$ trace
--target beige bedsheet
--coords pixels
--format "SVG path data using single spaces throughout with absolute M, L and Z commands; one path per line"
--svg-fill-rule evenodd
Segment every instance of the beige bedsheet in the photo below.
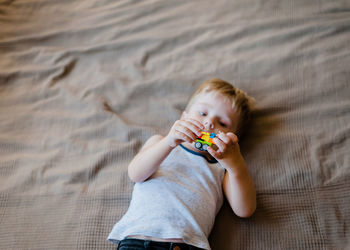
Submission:
M 281 1 L 277 0 L 197 1 L 29 0 L 0 0 L 0 249 L 114 249 L 106 238 L 114 224 L 128 208 L 133 184 L 127 177 L 127 165 L 148 137 L 156 133 L 165 134 L 174 121 L 179 118 L 189 97 L 202 81 L 212 77 L 218 77 L 233 83 L 247 92 L 257 100 L 257 106 L 248 136 L 241 141 L 241 148 L 257 189 L 258 209 L 251 219 L 238 219 L 225 203 L 218 216 L 210 240 L 213 249 L 350 249 L 350 1 Z

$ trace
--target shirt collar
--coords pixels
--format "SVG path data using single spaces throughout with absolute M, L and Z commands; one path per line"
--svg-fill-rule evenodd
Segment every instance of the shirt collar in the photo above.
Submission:
M 192 150 L 186 147 L 181 144 L 179 144 L 181 148 L 182 148 L 188 152 L 193 154 L 196 155 L 200 156 L 204 158 L 210 163 L 217 163 L 217 160 L 215 158 L 211 159 L 205 155 L 198 152 Z

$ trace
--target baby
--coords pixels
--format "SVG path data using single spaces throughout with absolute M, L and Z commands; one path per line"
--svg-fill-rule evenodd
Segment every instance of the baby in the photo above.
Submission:
M 238 137 L 242 135 L 250 116 L 251 104 L 252 99 L 242 91 L 234 87 L 230 83 L 215 78 L 203 83 L 191 98 L 180 119 L 175 122 L 166 136 L 155 135 L 148 139 L 140 151 L 131 162 L 128 167 L 129 178 L 135 183 L 130 205 L 127 212 L 114 227 L 107 239 L 117 244 L 119 249 L 210 249 L 208 238 L 214 223 L 215 217 L 222 205 L 225 196 L 233 211 L 238 217 L 250 217 L 256 209 L 256 195 L 255 188 L 239 148 Z M 201 136 L 203 131 L 217 135 L 212 140 L 213 144 L 204 150 L 197 149 L 194 145 L 197 138 Z

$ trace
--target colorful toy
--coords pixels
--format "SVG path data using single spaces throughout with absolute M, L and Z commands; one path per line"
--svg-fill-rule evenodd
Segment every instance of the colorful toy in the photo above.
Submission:
M 208 146 L 212 146 L 214 144 L 212 139 L 216 137 L 215 133 L 211 133 L 202 131 L 201 133 L 202 133 L 201 137 L 198 137 L 195 142 L 195 147 L 200 150 L 204 151 L 207 150 Z

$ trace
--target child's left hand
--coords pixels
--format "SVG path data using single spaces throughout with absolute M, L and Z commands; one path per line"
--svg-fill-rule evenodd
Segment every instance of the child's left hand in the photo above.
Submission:
M 240 163 L 244 162 L 242 155 L 241 155 L 239 146 L 238 141 L 238 137 L 233 133 L 232 132 L 224 133 L 220 132 L 222 133 L 217 134 L 213 141 L 217 147 L 217 150 L 215 150 L 211 147 L 208 147 L 207 151 L 217 160 L 225 166 L 226 165 L 233 166 Z

